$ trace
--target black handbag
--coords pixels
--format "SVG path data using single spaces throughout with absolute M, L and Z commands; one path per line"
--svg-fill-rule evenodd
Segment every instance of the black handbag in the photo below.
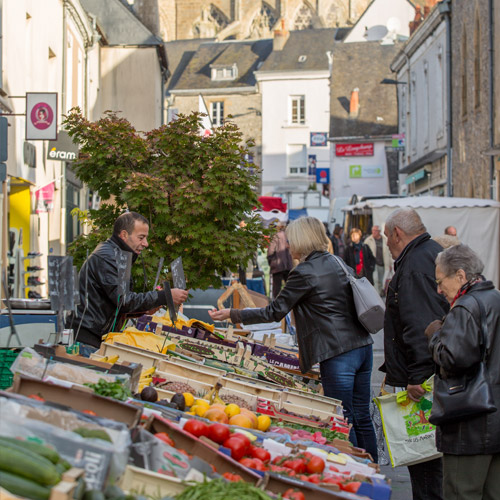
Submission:
M 475 371 L 444 379 L 437 372 L 434 382 L 433 406 L 429 418 L 429 422 L 435 425 L 443 425 L 467 419 L 483 414 L 497 411 L 492 395 L 485 361 L 486 353 L 486 341 L 487 335 L 486 314 L 480 301 L 471 294 L 478 304 L 481 318 L 480 335 L 481 362 Z

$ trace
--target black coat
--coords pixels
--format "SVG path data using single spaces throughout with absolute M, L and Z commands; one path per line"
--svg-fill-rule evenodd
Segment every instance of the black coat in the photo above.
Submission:
M 442 326 L 430 339 L 429 348 L 437 365 L 448 375 L 460 374 L 480 362 L 479 336 L 481 319 L 479 308 L 474 297 L 481 302 L 485 310 L 488 335 L 486 365 L 493 397 L 497 412 L 482 415 L 451 424 L 439 426 L 436 435 L 437 450 L 447 454 L 459 455 L 496 454 L 500 453 L 500 293 L 489 280 L 472 286 L 468 292 L 457 300 L 454 306 L 446 317 Z
M 386 372 L 386 384 L 397 387 L 420 384 L 434 373 L 434 364 L 429 352 L 427 340 L 424 333 L 427 326 L 433 321 L 441 318 L 448 312 L 449 306 L 444 297 L 437 293 L 437 286 L 435 280 L 435 258 L 442 248 L 438 243 L 430 239 L 429 233 L 423 233 L 408 244 L 394 264 L 395 273 L 389 285 L 387 293 L 384 327 L 384 343 L 385 363 L 380 369 Z
M 125 297 L 118 297 L 118 286 L 117 253 L 121 251 L 133 252 L 120 238 L 113 237 L 99 244 L 83 265 L 79 274 L 79 283 L 80 303 L 78 307 L 76 316 L 68 319 L 67 326 L 71 324 L 76 333 L 81 320 L 82 330 L 78 337 L 77 341 L 98 347 L 101 342 L 101 337 L 111 330 L 116 314 L 118 302 L 120 302 L 119 313 L 139 312 L 146 311 L 164 305 L 166 301 L 165 291 L 154 291 L 143 293 L 135 293 L 131 291 Z M 87 309 L 85 310 L 85 290 L 87 289 L 88 303 Z
M 373 272 L 375 268 L 376 262 L 375 258 L 371 250 L 364 242 L 361 246 L 363 255 L 363 267 L 361 273 L 357 274 L 357 278 L 366 277 L 373 285 Z M 345 252 L 345 263 L 356 271 L 355 249 L 352 243 L 346 247 Z
M 231 318 L 232 322 L 248 324 L 280 321 L 290 310 L 294 311 L 299 349 L 299 359 L 301 371 L 305 373 L 316 363 L 321 362 L 348 351 L 371 344 L 373 340 L 358 320 L 353 300 L 352 289 L 344 272 L 334 257 L 327 252 L 314 251 L 291 271 L 284 287 L 278 297 L 266 307 L 259 309 L 231 310 Z

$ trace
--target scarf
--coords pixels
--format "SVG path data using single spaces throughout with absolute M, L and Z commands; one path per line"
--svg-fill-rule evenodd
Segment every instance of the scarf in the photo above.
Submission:
M 484 280 L 482 276 L 475 276 L 465 283 L 459 290 L 451 303 L 450 308 L 452 308 L 457 300 L 458 300 L 458 298 L 464 295 L 470 290 L 472 286 Z

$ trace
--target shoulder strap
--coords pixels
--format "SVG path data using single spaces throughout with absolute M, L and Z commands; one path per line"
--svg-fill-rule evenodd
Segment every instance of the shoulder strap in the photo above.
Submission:
M 478 305 L 480 313 L 480 333 L 479 337 L 480 339 L 481 361 L 484 361 L 486 356 L 486 341 L 488 333 L 487 329 L 486 314 L 484 307 L 480 300 L 472 293 L 469 295 L 474 298 L 474 299 Z
M 355 279 L 348 270 L 344 263 L 342 259 L 335 255 L 333 255 L 333 256 L 344 272 L 349 281 L 351 282 Z

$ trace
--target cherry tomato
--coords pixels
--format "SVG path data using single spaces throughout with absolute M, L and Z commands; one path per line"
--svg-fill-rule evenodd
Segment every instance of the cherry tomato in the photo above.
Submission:
M 224 478 L 230 481 L 235 482 L 243 481 L 242 477 L 240 475 L 231 473 L 232 472 L 225 472 L 223 475 Z
M 343 490 L 349 492 L 356 493 L 361 485 L 361 482 L 357 481 L 351 481 L 353 482 L 344 483 L 340 483 L 339 485 L 342 491 Z
M 168 434 L 164 432 L 154 434 L 156 435 L 154 436 L 167 444 L 172 447 L 175 447 L 174 441 L 173 441 Z
M 312 456 L 308 461 L 306 465 L 306 469 L 308 473 L 322 473 L 325 467 L 325 461 L 320 457 L 316 456 Z
M 197 437 L 203 436 L 207 436 L 208 430 L 208 425 L 198 420 L 194 419 L 190 419 L 184 424 L 183 430 Z
M 296 459 L 289 459 L 284 461 L 282 465 L 292 470 L 297 474 L 301 474 L 306 472 L 306 465 L 304 460 L 299 458 L 294 458 Z
M 291 500 L 305 500 L 305 497 L 303 493 L 299 491 L 292 488 L 290 488 L 283 494 L 283 498 L 285 498 Z
M 225 425 L 221 423 L 212 423 L 208 428 L 208 432 L 207 437 L 216 443 L 221 444 L 228 439 L 231 435 L 229 428 Z
M 231 438 L 239 439 L 240 440 L 244 443 L 245 451 L 247 451 L 250 449 L 251 443 L 249 438 L 243 434 L 236 432 L 232 434 L 231 433 Z
M 236 438 L 232 436 L 223 443 L 223 446 L 231 450 L 231 457 L 236 460 L 241 460 L 244 456 L 247 450 L 247 449 L 243 440 Z
M 265 463 L 269 462 L 269 461 L 271 457 L 270 453 L 266 450 L 262 448 L 255 446 L 251 446 L 250 449 L 250 454 L 253 458 L 257 458 L 261 460 L 261 461 Z

